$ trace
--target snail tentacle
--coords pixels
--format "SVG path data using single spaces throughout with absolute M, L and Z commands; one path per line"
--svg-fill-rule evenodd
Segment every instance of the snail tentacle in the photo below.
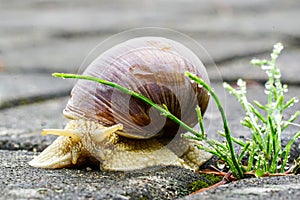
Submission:
M 115 133 L 115 132 L 123 129 L 123 125 L 121 124 L 117 124 L 109 127 L 105 127 L 101 129 L 98 129 L 94 131 L 92 136 L 93 138 L 96 142 L 101 142 L 107 138 L 113 133 Z
M 46 136 L 44 135 L 54 135 L 70 137 L 74 142 L 80 141 L 81 140 L 80 133 L 78 131 L 65 129 L 43 129 L 42 134 L 42 135 Z
M 51 134 L 52 135 L 58 135 L 59 137 L 49 146 L 40 154 L 27 164 L 35 167 L 56 169 L 54 168 L 61 168 L 84 163 L 90 156 L 89 152 L 86 149 L 82 144 L 81 135 L 80 130 L 76 130 L 70 129 L 70 122 L 65 129 L 44 129 L 42 132 L 43 135 Z

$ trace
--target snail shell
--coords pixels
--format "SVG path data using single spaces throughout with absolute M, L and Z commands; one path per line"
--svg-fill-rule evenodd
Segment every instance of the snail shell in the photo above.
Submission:
M 184 71 L 189 71 L 197 75 L 208 82 L 208 77 L 205 69 L 199 59 L 188 49 L 176 42 L 163 38 L 146 37 L 142 38 L 133 39 L 118 45 L 106 52 L 94 61 L 87 69 L 84 74 L 115 82 L 122 86 L 137 92 L 145 96 L 160 105 L 165 104 L 171 113 L 178 117 L 190 126 L 194 126 L 197 122 L 197 117 L 194 111 L 197 104 L 200 106 L 203 113 L 206 109 L 209 97 L 205 89 L 197 87 L 197 84 L 192 84 L 184 75 Z M 149 111 L 151 107 L 147 104 L 141 101 L 131 97 L 109 86 L 99 84 L 95 82 L 80 80 L 72 91 L 71 98 L 66 107 L 64 114 L 72 119 L 84 117 L 98 122 L 106 126 L 110 126 L 119 123 L 123 124 L 123 131 L 126 132 L 128 137 L 137 138 L 149 138 L 160 132 L 162 128 L 159 122 L 164 121 L 165 117 L 160 115 L 157 110 L 152 112 L 153 117 L 150 117 Z M 167 119 L 166 128 L 174 127 L 174 124 Z
M 164 165 L 173 164 L 193 168 L 200 165 L 203 159 L 196 158 L 195 154 L 199 154 L 200 149 L 194 148 L 195 143 L 184 139 L 179 136 L 184 131 L 175 123 L 161 114 L 146 103 L 109 86 L 86 80 L 79 80 L 72 90 L 70 99 L 63 113 L 67 117 L 72 119 L 63 131 L 50 130 L 46 133 L 69 136 L 67 137 L 61 136 L 49 147 L 41 155 L 29 163 L 34 166 L 49 168 L 57 168 L 79 163 L 86 158 L 96 158 L 102 164 L 102 168 L 110 170 L 129 170 L 156 165 Z M 87 67 L 83 74 L 114 82 L 122 86 L 145 96 L 157 104 L 166 106 L 170 112 L 191 127 L 197 125 L 197 116 L 195 110 L 196 105 L 200 106 L 203 115 L 207 107 L 209 96 L 206 90 L 189 80 L 184 74 L 187 71 L 195 74 L 208 83 L 209 79 L 205 68 L 197 56 L 190 50 L 181 44 L 172 40 L 160 37 L 141 37 L 129 40 L 113 47 L 102 54 Z M 62 156 L 69 151 L 73 153 L 61 164 L 57 164 L 57 161 L 45 162 L 50 157 L 49 153 Z M 211 155 L 205 154 L 206 159 Z M 69 150 L 64 150 L 67 145 Z M 124 161 L 120 162 L 121 156 Z

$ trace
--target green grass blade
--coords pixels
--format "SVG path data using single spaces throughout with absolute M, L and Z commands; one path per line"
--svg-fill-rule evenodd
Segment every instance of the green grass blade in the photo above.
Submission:
M 234 175 L 238 178 L 243 178 L 244 175 L 242 170 L 238 162 L 236 155 L 234 151 L 233 144 L 231 137 L 230 131 L 225 114 L 225 112 L 219 99 L 217 95 L 207 83 L 198 77 L 193 74 L 189 72 L 185 72 L 185 75 L 189 77 L 192 81 L 193 80 L 204 87 L 210 94 L 216 103 L 217 106 L 220 112 L 222 117 L 224 130 L 226 138 L 228 144 L 232 162 L 233 162 L 234 169 L 231 170 L 233 170 L 236 172 L 238 173 Z
M 259 108 L 265 111 L 267 110 L 267 108 L 261 104 L 261 103 L 256 100 L 254 100 L 253 103 Z
M 285 169 L 286 164 L 288 159 L 289 153 L 290 155 L 290 150 L 292 145 L 300 136 L 300 131 L 298 132 L 292 137 L 283 150 L 284 153 L 285 151 L 284 159 L 283 157 L 283 162 L 281 168 L 281 173 L 283 173 Z
M 298 115 L 299 117 L 300 112 L 298 111 L 297 111 L 293 114 L 295 115 L 292 115 L 286 122 L 285 120 L 281 130 L 283 131 L 284 130 L 290 125 L 293 125 L 300 126 L 299 124 L 292 123 L 297 119 Z
M 204 135 L 205 133 L 203 121 L 202 112 L 201 114 L 201 109 L 197 104 L 196 109 L 196 110 L 198 118 L 200 129 L 202 134 Z
M 247 142 L 244 146 L 241 153 L 238 158 L 239 163 L 240 162 L 244 156 L 245 154 L 248 150 L 250 146 L 250 142 Z
M 169 112 L 169 111 L 158 105 L 149 99 L 131 90 L 125 88 L 113 82 L 108 81 L 94 77 L 74 74 L 56 73 L 51 74 L 55 77 L 64 78 L 71 78 L 88 80 L 100 83 L 106 85 L 110 86 L 130 95 L 139 99 L 140 99 L 149 104 L 153 107 L 159 111 L 165 116 L 169 118 L 181 126 L 186 130 L 190 132 L 204 140 L 206 140 L 206 139 L 203 135 L 196 131 L 180 120 L 175 116 Z
M 244 147 L 245 146 L 245 142 L 240 139 L 233 137 L 231 137 L 232 141 L 240 146 Z M 218 134 L 223 137 L 225 138 L 226 136 L 224 132 L 220 131 L 218 131 Z
M 295 103 L 296 99 L 295 97 L 294 97 L 290 99 L 287 103 L 283 105 L 283 110 L 291 106 Z
M 263 122 L 261 123 L 267 123 L 267 121 L 259 111 L 250 104 L 248 105 L 250 109 L 255 115 L 256 116 Z

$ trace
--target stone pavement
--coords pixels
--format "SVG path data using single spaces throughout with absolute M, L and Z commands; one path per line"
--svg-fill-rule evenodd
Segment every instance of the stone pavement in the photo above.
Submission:
M 280 199 L 295 199 L 299 196 L 300 180 L 298 176 L 243 180 L 198 195 L 188 196 L 189 183 L 202 176 L 189 171 L 174 167 L 168 167 L 143 173 L 112 173 L 102 172 L 95 168 L 51 170 L 34 169 L 26 164 L 32 159 L 36 151 L 41 151 L 56 138 L 52 136 L 42 137 L 39 132 L 44 128 L 62 128 L 68 122 L 61 113 L 67 101 L 69 93 L 75 82 L 71 80 L 62 80 L 51 77 L 51 72 L 76 72 L 89 52 L 99 43 L 112 35 L 128 29 L 154 26 L 173 29 L 188 35 L 202 45 L 212 58 L 205 57 L 201 58 L 206 66 L 213 85 L 226 108 L 230 126 L 236 135 L 248 134 L 238 123 L 243 115 L 241 108 L 233 97 L 225 93 L 221 86 L 222 81 L 234 82 L 239 76 L 250 81 L 248 96 L 259 100 L 263 97 L 262 84 L 267 77 L 261 72 L 249 65 L 251 57 L 268 58 L 273 45 L 278 42 L 282 42 L 285 48 L 279 60 L 284 82 L 290 85 L 289 96 L 300 96 L 300 80 L 298 75 L 300 71 L 300 28 L 299 24 L 300 4 L 299 0 L 260 0 L 248 1 L 232 0 L 226 1 L 190 0 L 186 1 L 178 0 L 129 1 L 89 0 L 84 1 L 74 0 L 45 0 L 11 1 L 0 0 L 0 169 L 0 199 L 74 199 L 103 199 L 172 199 L 186 196 L 185 199 L 261 199 L 265 198 Z M 209 135 L 217 138 L 216 131 L 221 128 L 215 107 L 211 104 L 205 118 Z M 293 127 L 288 133 L 294 133 L 298 127 Z M 299 104 L 293 109 L 300 109 Z

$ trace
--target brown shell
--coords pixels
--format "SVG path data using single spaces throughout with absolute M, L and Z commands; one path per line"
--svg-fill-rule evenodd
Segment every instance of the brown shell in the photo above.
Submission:
M 171 113 L 175 115 L 190 126 L 197 125 L 197 119 L 195 107 L 198 104 L 201 108 L 203 114 L 208 106 L 209 96 L 206 90 L 196 84 L 191 82 L 184 74 L 185 71 L 190 71 L 209 83 L 208 75 L 203 65 L 197 56 L 190 50 L 181 44 L 172 40 L 160 37 L 142 37 L 129 40 L 113 47 L 102 54 L 89 65 L 83 74 L 93 76 L 110 81 L 115 82 L 120 85 L 137 92 L 145 96 L 160 105 L 165 104 Z M 174 134 L 178 131 L 178 126 L 145 103 L 114 88 L 91 81 L 79 80 L 72 90 L 70 99 L 64 111 L 65 115 L 70 118 L 84 118 L 96 121 L 106 126 L 121 123 L 124 127 L 122 134 L 128 137 L 135 138 L 149 138 L 163 133 Z

